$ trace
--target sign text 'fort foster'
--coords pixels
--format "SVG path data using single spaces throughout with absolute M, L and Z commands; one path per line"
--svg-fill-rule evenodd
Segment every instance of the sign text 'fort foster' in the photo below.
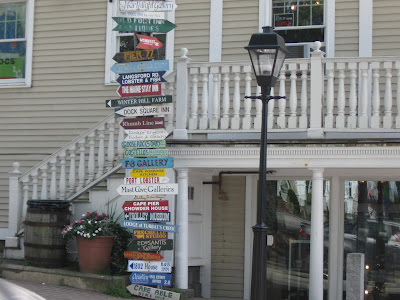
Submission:
M 125 177 L 124 180 L 124 184 L 128 185 L 129 184 L 144 184 L 163 183 L 167 183 L 169 182 L 169 178 L 167 177 Z

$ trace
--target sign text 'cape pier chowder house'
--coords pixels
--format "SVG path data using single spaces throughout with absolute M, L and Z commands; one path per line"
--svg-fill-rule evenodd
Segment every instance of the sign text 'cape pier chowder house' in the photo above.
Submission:
M 124 158 L 121 166 L 127 171 L 124 183 L 116 189 L 120 195 L 133 197 L 133 201 L 125 201 L 123 205 L 124 215 L 121 225 L 134 231 L 132 243 L 124 254 L 125 258 L 133 259 L 128 262 L 127 270 L 132 273 L 130 279 L 132 286 L 129 290 L 132 294 L 153 299 L 179 299 L 179 294 L 173 293 L 150 287 L 140 287 L 140 285 L 171 286 L 172 280 L 172 271 L 172 261 L 166 261 L 159 252 L 173 250 L 173 239 L 168 239 L 168 235 L 172 235 L 178 231 L 178 226 L 165 224 L 171 221 L 171 216 L 168 200 L 163 200 L 164 195 L 174 195 L 178 193 L 178 185 L 174 183 L 169 184 L 169 178 L 165 176 L 165 168 L 173 168 L 173 158 L 168 156 L 165 139 L 169 134 L 165 129 L 164 115 L 172 114 L 172 96 L 161 95 L 161 83 L 167 81 L 162 77 L 169 68 L 169 60 L 156 60 L 155 50 L 163 46 L 157 38 L 151 37 L 152 33 L 166 33 L 174 29 L 176 25 L 166 20 L 157 18 L 152 19 L 150 13 L 147 18 L 114 17 L 113 19 L 117 24 L 113 31 L 143 33 L 134 35 L 140 42 L 135 50 L 117 53 L 112 59 L 117 62 L 111 67 L 111 71 L 119 75 L 116 81 L 121 84 L 116 93 L 123 98 L 106 100 L 106 107 L 115 108 L 116 117 L 124 117 L 120 124 L 127 136 L 121 145 L 124 149 Z M 120 11 L 147 11 L 151 12 L 172 11 L 177 7 L 174 3 L 160 1 L 125 1 L 119 0 Z

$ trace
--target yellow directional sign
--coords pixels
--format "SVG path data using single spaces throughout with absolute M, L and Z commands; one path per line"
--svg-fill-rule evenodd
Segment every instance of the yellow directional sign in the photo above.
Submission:
M 165 176 L 165 169 L 132 169 L 130 173 L 131 176 L 134 177 L 161 177 Z

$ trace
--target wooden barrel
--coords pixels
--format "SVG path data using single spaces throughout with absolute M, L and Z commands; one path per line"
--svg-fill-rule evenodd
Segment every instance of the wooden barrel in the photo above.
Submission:
M 68 201 L 54 200 L 29 200 L 25 221 L 24 243 L 25 260 L 32 266 L 51 268 L 57 268 L 65 266 L 66 254 L 65 244 L 62 238 L 61 232 L 64 226 L 70 223 L 70 213 L 69 208 L 70 204 Z

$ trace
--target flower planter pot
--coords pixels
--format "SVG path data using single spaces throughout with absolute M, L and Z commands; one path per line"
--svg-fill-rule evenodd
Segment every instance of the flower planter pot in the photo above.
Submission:
M 113 236 L 101 236 L 91 239 L 85 238 L 78 236 L 77 238 L 78 256 L 80 271 L 88 273 L 100 273 L 105 271 L 109 267 L 111 260 L 111 251 L 114 243 L 115 237 Z

